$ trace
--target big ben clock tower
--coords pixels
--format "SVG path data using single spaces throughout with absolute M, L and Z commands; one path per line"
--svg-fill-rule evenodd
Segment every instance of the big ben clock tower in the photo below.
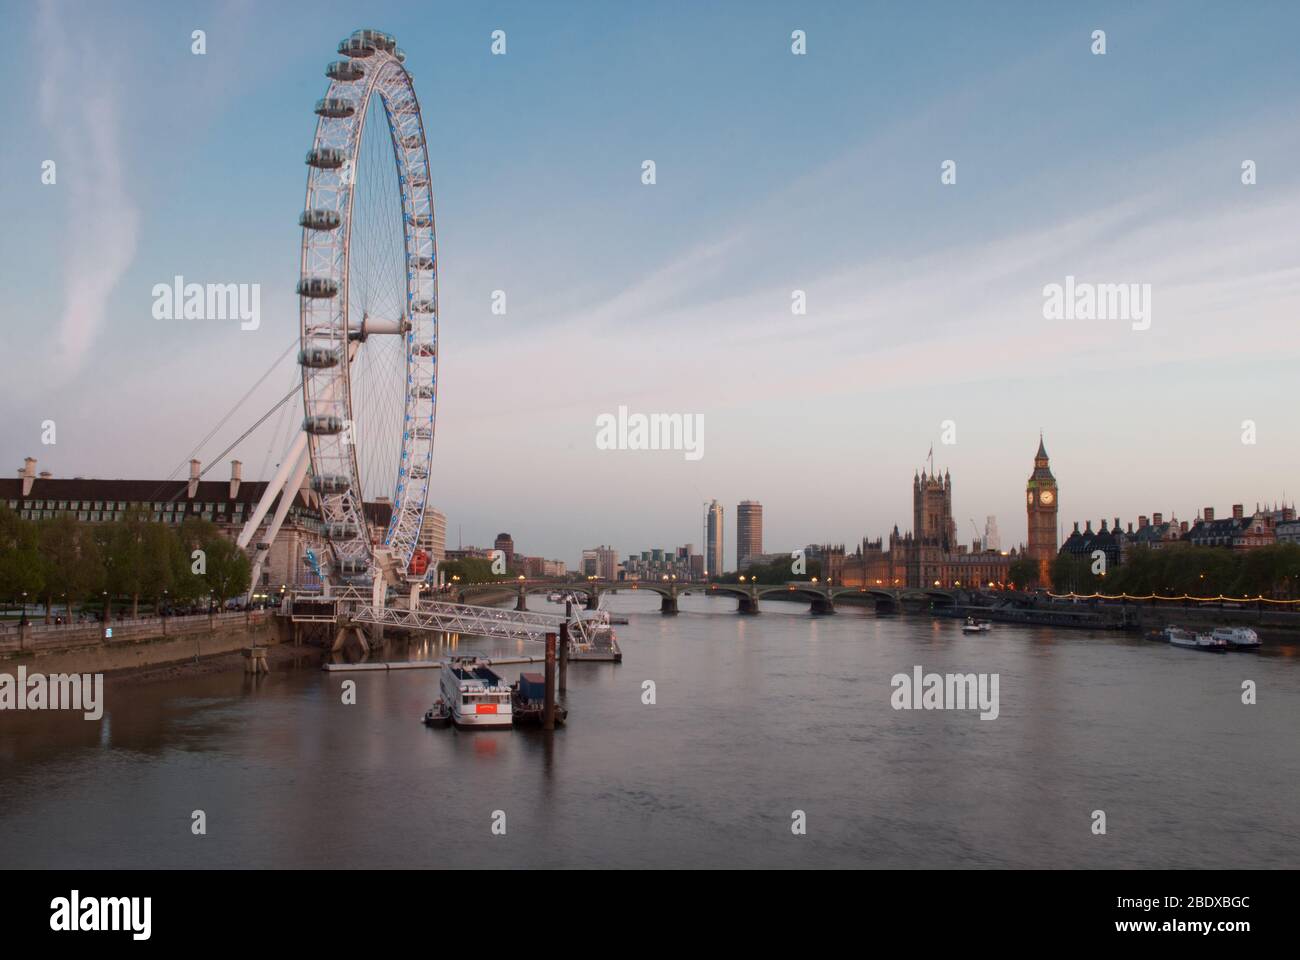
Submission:
M 1034 462 L 1034 469 L 1027 483 L 1027 506 L 1028 528 L 1027 555 L 1038 564 L 1040 585 L 1050 585 L 1050 567 L 1057 554 L 1057 517 L 1058 509 L 1056 481 L 1050 470 L 1048 456 L 1040 433 L 1040 443 Z

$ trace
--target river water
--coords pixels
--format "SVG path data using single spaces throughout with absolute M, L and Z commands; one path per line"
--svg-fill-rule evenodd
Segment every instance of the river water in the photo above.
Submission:
M 843 606 L 835 616 L 813 618 L 802 604 L 764 602 L 761 617 L 738 617 L 731 599 L 686 597 L 679 617 L 661 617 L 654 595 L 619 595 L 609 603 L 631 621 L 618 629 L 624 663 L 570 665 L 567 726 L 555 732 L 428 730 L 419 721 L 436 692 L 437 671 L 328 674 L 314 667 L 283 667 L 256 681 L 235 672 L 111 686 L 101 722 L 66 713 L 0 713 L 0 867 L 761 867 L 1300 867 L 1300 647 L 1272 645 L 1264 654 L 1206 655 L 1124 636 L 1009 626 L 967 637 L 955 622 Z M 927 672 L 998 674 L 999 716 L 984 721 L 975 710 L 893 710 L 891 676 Z M 490 654 L 538 653 L 537 646 L 461 639 L 454 650 Z M 448 645 L 430 638 L 411 647 L 411 657 L 440 656 Z M 357 681 L 357 704 L 342 704 L 343 679 Z M 190 830 L 195 809 L 206 814 L 206 835 Z M 1241 703 L 1245 680 L 1255 683 L 1257 704 Z M 509 680 L 541 665 L 501 667 Z M 793 833 L 794 811 L 803 811 L 806 834 Z M 1097 810 L 1105 811 L 1105 835 L 1092 832 Z M 642 703 L 646 680 L 654 682 L 655 703 Z M 559 609 L 534 597 L 533 609 Z

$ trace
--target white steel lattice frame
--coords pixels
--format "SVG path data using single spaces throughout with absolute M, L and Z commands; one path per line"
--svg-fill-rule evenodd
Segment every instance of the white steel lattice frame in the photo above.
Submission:
M 390 625 L 409 629 L 434 631 L 513 640 L 544 641 L 547 633 L 559 633 L 560 626 L 565 620 L 564 616 L 441 602 L 423 602 L 414 610 L 395 607 L 357 606 L 350 615 L 353 622 Z M 584 644 L 589 642 L 586 625 L 578 616 L 570 621 L 571 643 Z
M 406 570 L 417 542 L 427 502 L 436 414 L 438 327 L 436 239 L 430 165 L 422 118 L 412 79 L 394 50 L 377 48 L 354 62 L 365 70 L 360 80 L 332 79 L 326 97 L 352 101 L 356 111 L 347 117 L 319 116 L 313 149 L 335 148 L 351 161 L 336 170 L 309 165 L 305 210 L 334 212 L 342 219 L 338 229 L 302 229 L 301 279 L 329 279 L 337 283 L 337 294 L 329 298 L 300 296 L 301 346 L 305 352 L 322 347 L 347 360 L 328 368 L 302 366 L 304 417 L 333 416 L 349 426 L 354 423 L 351 365 L 360 341 L 350 338 L 361 330 L 362 318 L 349 318 L 348 293 L 354 179 L 365 125 L 373 97 L 379 96 L 388 123 L 400 188 L 406 262 L 406 328 L 403 332 L 406 365 L 405 400 L 400 457 L 392 495 L 392 518 L 381 540 L 400 572 Z M 334 492 L 320 488 L 321 511 L 331 556 L 326 559 L 331 579 L 340 581 L 340 570 L 350 570 L 354 582 L 379 575 L 365 512 L 354 438 L 349 431 L 309 435 L 308 449 L 314 478 L 346 478 L 346 489 Z

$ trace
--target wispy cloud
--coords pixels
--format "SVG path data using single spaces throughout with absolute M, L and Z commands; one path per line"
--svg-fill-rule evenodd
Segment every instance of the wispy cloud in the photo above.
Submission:
M 140 214 L 125 185 L 125 162 L 122 154 L 120 97 L 107 50 L 92 36 L 78 33 L 78 17 L 52 0 L 45 0 L 35 21 L 35 41 L 42 67 L 40 82 L 40 111 L 53 148 L 51 157 L 58 165 L 58 189 L 68 191 L 66 231 L 61 246 L 63 297 L 56 342 L 64 373 L 76 373 L 84 363 L 87 352 L 105 325 L 108 299 L 135 258 Z

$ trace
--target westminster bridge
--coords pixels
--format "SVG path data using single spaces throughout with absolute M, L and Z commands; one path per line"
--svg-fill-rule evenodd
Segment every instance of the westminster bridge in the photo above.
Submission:
M 516 598 L 516 610 L 527 610 L 528 595 L 556 593 L 575 596 L 583 600 L 588 609 L 597 609 L 602 595 L 623 592 L 653 592 L 661 597 L 661 613 L 678 614 L 678 597 L 687 595 L 735 597 L 738 601 L 736 611 L 743 614 L 759 614 L 759 600 L 780 597 L 809 601 L 811 612 L 818 614 L 834 614 L 836 600 L 848 596 L 861 597 L 874 603 L 879 610 L 896 610 L 905 603 L 950 605 L 958 599 L 960 591 L 934 588 L 883 587 L 860 587 L 808 581 L 791 581 L 781 584 L 732 583 L 661 580 L 610 581 L 597 578 L 565 581 L 521 578 L 515 581 L 503 581 L 460 585 L 453 582 L 452 591 L 459 603 L 473 603 L 494 594 L 500 597 L 512 592 Z

